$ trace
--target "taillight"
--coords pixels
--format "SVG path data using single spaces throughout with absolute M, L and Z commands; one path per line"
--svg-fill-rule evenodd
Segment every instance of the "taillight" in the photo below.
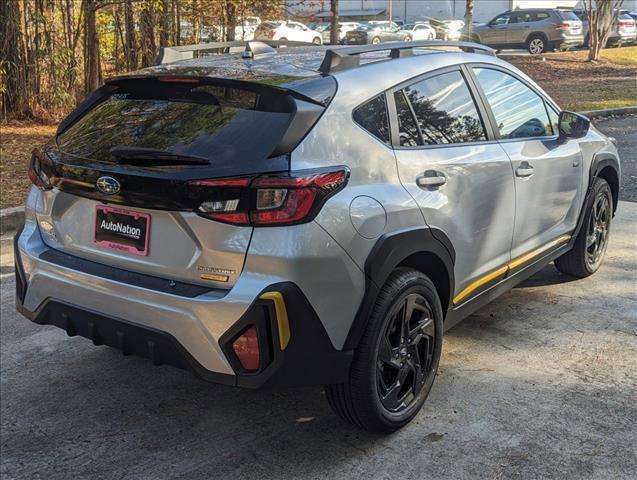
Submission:
M 45 154 L 36 149 L 34 149 L 28 167 L 28 176 L 33 185 L 42 190 L 47 190 L 52 188 L 49 177 L 43 170 L 43 165 L 50 165 L 51 163 Z
M 273 30 L 269 32 L 269 35 L 272 40 L 275 36 L 276 34 L 276 32 L 277 31 Z
M 259 369 L 260 365 L 260 349 L 257 330 L 255 326 L 251 326 L 233 342 L 232 346 L 233 350 L 242 366 L 246 371 L 255 371 Z
M 284 175 L 265 176 L 253 178 L 238 178 L 199 180 L 188 182 L 200 203 L 196 211 L 199 215 L 218 221 L 239 225 L 266 226 L 291 225 L 309 222 L 314 219 L 327 199 L 342 189 L 346 184 L 349 177 L 349 170 L 344 167 L 328 171 L 322 170 L 302 171 Z
M 560 30 L 566 30 L 570 28 L 570 24 L 566 23 L 560 23 L 554 25 L 555 29 Z
M 621 20 L 618 22 L 618 26 L 621 27 L 630 27 L 634 26 L 635 23 L 633 21 L 625 20 Z

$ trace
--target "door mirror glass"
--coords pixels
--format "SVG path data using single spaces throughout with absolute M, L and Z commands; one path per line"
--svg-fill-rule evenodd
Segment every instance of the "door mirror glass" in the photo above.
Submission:
M 559 135 L 563 138 L 581 138 L 587 135 L 590 125 L 590 120 L 585 116 L 577 113 L 566 111 L 562 111 L 559 116 Z

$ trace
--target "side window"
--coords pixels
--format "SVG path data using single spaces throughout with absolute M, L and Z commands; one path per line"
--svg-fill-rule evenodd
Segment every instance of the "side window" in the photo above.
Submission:
M 550 123 L 552 127 L 553 133 L 553 135 L 558 135 L 559 133 L 559 115 L 553 108 L 548 105 L 547 106 L 548 113 L 549 115 Z
M 537 12 L 533 21 L 541 21 L 550 18 L 550 17 L 549 13 L 545 12 Z
M 425 145 L 444 144 L 478 141 L 486 139 L 485 131 L 472 96 L 462 74 L 458 70 L 425 79 L 408 87 L 403 90 L 406 99 L 410 102 L 415 114 Z
M 508 74 L 497 70 L 485 68 L 474 68 L 475 75 L 486 96 L 493 113 L 501 138 L 506 139 L 549 136 L 553 135 L 546 109 L 544 100 L 532 90 L 520 81 Z
M 399 131 L 399 138 L 400 146 L 406 146 L 404 147 L 424 145 L 415 120 L 411 110 L 405 98 L 403 90 L 394 93 L 397 115 Z
M 506 15 L 501 15 L 493 19 L 489 24 L 492 25 L 504 25 L 509 23 L 510 15 L 508 14 L 504 14 Z
M 383 142 L 390 146 L 390 134 L 387 109 L 384 94 L 381 94 L 354 109 L 353 114 L 353 118 L 356 123 Z

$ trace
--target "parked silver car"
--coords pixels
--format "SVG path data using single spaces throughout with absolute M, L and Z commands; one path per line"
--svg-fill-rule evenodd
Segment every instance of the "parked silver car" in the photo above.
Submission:
M 539 54 L 548 50 L 572 48 L 580 46 L 584 43 L 584 36 L 580 19 L 571 11 L 556 9 L 519 9 L 505 12 L 497 16 L 485 25 L 473 26 L 472 31 L 472 40 L 497 49 L 512 48 L 525 48 L 532 54 Z
M 614 22 L 610 33 L 607 40 L 606 46 L 619 46 L 632 43 L 637 39 L 637 33 L 636 20 L 627 12 L 623 11 L 618 14 L 618 19 Z M 584 45 L 589 46 L 589 23 L 587 15 L 584 10 L 574 10 L 574 14 L 582 21 L 584 37 Z
M 437 40 L 342 48 L 270 49 L 262 42 L 251 42 L 245 52 L 199 58 L 150 68 L 108 80 L 60 124 L 55 139 L 33 153 L 28 173 L 33 185 L 26 202 L 26 223 L 15 239 L 17 309 L 36 323 L 49 324 L 119 350 L 190 370 L 206 380 L 244 387 L 325 384 L 328 403 L 343 419 L 375 432 L 391 432 L 408 423 L 418 412 L 432 388 L 441 353 L 444 331 L 553 261 L 560 271 L 579 278 L 593 274 L 602 263 L 618 198 L 620 167 L 615 143 L 589 124 L 587 117 L 561 110 L 532 79 L 480 45 Z

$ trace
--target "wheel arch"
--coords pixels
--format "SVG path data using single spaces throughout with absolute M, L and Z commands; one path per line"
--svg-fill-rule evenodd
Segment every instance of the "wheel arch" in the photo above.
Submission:
M 529 34 L 526 38 L 526 40 L 525 44 L 528 45 L 533 38 L 538 37 L 542 38 L 544 40 L 545 44 L 545 49 L 548 49 L 550 45 L 549 46 L 550 42 L 548 37 L 544 32 L 540 31 L 534 31 Z
M 619 160 L 613 154 L 600 154 L 595 157 L 592 162 L 590 172 L 589 189 L 592 185 L 593 179 L 597 177 L 602 178 L 608 182 L 611 189 L 613 200 L 613 213 L 615 213 L 618 204 L 620 184 L 620 171 Z
M 451 242 L 445 233 L 438 228 L 421 227 L 394 232 L 381 236 L 372 249 L 365 263 L 365 271 L 366 283 L 364 296 L 345 342 L 344 349 L 352 349 L 356 347 L 366 327 L 377 297 L 378 293 L 393 270 L 398 267 L 409 267 L 419 270 L 428 276 L 434 283 L 440 297 L 444 315 L 448 311 L 453 293 L 455 283 L 454 276 L 455 251 Z

